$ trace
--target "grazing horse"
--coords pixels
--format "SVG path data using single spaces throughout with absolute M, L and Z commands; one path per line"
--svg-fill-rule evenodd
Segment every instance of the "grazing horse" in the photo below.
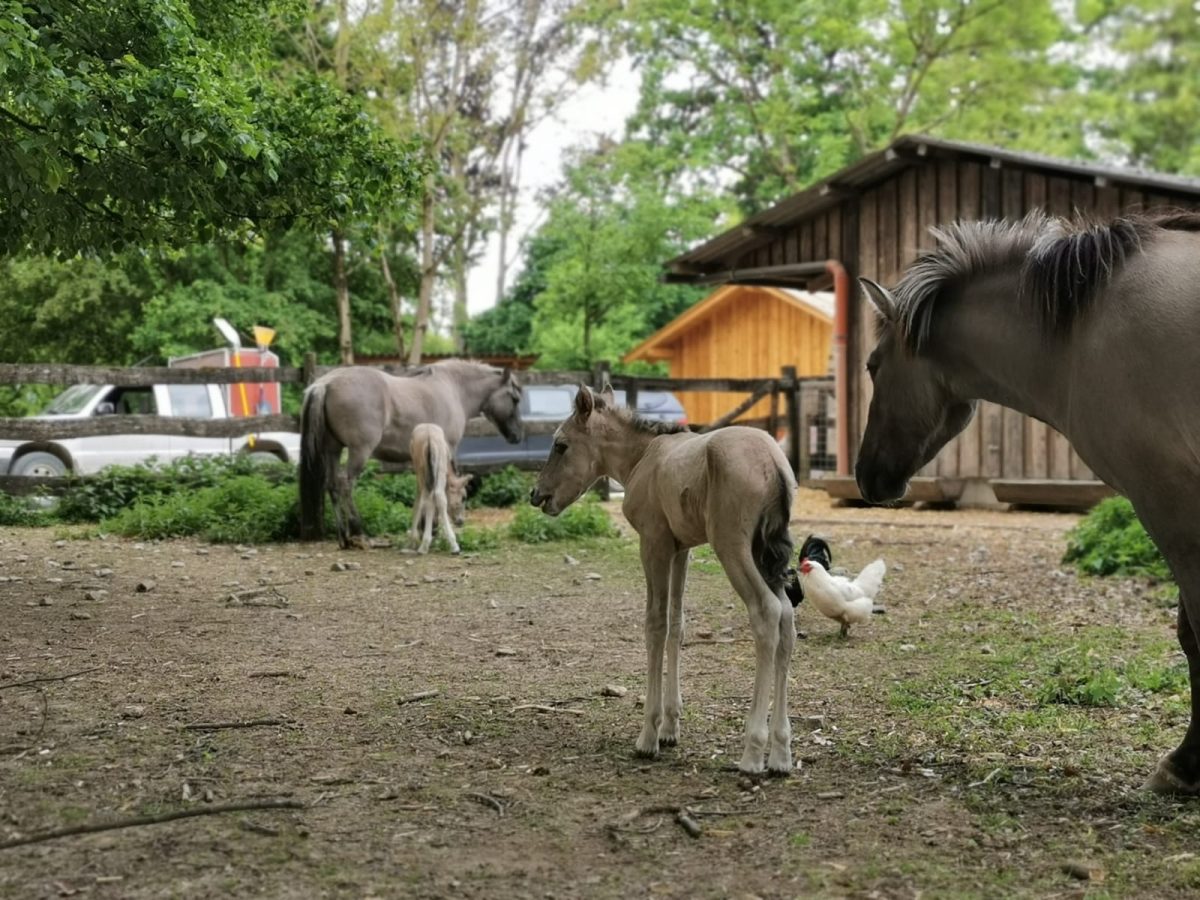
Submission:
M 1200 491 L 1200 367 L 1196 364 L 1200 329 L 1200 214 L 1170 210 L 1121 217 L 1110 223 L 1083 225 L 1035 213 L 1018 222 L 961 223 L 936 232 L 937 246 L 910 266 L 893 292 L 863 278 L 864 287 L 879 313 L 878 342 L 867 363 L 875 387 L 855 474 L 864 499 L 879 503 L 901 498 L 911 477 L 971 420 L 978 399 L 1000 403 L 1047 423 L 1063 433 L 1096 474 L 1130 499 L 1138 515 L 1169 564 L 1181 591 L 1176 632 L 1189 666 L 1192 719 L 1180 746 L 1161 759 L 1146 787 L 1160 793 L 1200 794 Z
M 769 739 L 768 769 L 780 775 L 791 772 L 790 729 L 787 708 L 787 678 L 795 636 L 792 605 L 783 598 L 792 547 L 788 526 L 796 482 L 777 443 L 763 431 L 733 426 L 704 434 L 692 433 L 679 424 L 648 421 L 614 405 L 611 387 L 597 395 L 583 386 L 576 396 L 573 414 L 556 430 L 551 452 L 531 494 L 530 503 L 556 516 L 600 477 L 613 477 L 625 485 L 624 515 L 640 536 L 640 551 L 647 587 L 645 626 L 648 672 L 644 724 L 635 749 L 640 756 L 656 757 L 660 744 L 677 744 L 681 709 L 679 654 L 683 632 L 683 596 L 691 548 L 709 542 L 748 611 L 755 644 L 757 667 L 740 768 L 749 773 L 762 772 Z M 774 705 L 768 733 L 768 710 L 774 689 Z M 663 686 L 664 643 L 668 682 Z
M 483 414 L 511 444 L 523 440 L 523 426 L 520 416 L 521 388 L 510 370 L 466 360 L 447 360 L 423 367 L 400 378 L 372 368 L 353 366 L 336 369 L 316 381 L 305 391 L 301 417 L 300 495 L 301 535 L 305 540 L 319 539 L 323 533 L 324 499 L 327 490 L 333 503 L 340 546 L 366 546 L 361 519 L 353 502 L 353 486 L 370 457 L 393 462 L 407 462 L 413 429 L 422 422 L 440 425 L 453 455 L 463 436 L 468 418 Z M 349 450 L 346 466 L 339 471 L 338 464 L 343 447 Z
M 410 449 L 418 493 L 409 534 L 415 542 L 420 532 L 424 532 L 417 552 L 425 554 L 431 545 L 434 521 L 438 520 L 443 535 L 455 555 L 461 553 L 452 524 L 462 527 L 464 520 L 464 508 L 467 487 L 473 475 L 459 475 L 453 471 L 452 454 L 443 429 L 436 425 L 425 423 L 414 428 Z

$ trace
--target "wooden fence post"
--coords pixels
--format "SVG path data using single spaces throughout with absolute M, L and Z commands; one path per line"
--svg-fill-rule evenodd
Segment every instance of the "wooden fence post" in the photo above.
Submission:
M 305 388 L 313 384 L 316 379 L 317 358 L 315 352 L 309 351 L 304 356 L 302 367 L 302 383 Z
M 788 454 L 789 462 L 798 481 L 801 473 L 800 456 L 800 450 L 802 442 L 800 408 L 800 387 L 797 378 L 797 371 L 795 366 L 784 366 L 781 370 L 781 388 L 785 393 L 786 411 L 789 435 Z
M 611 364 L 607 361 L 601 361 L 595 362 L 592 372 L 592 390 L 599 391 L 605 383 L 611 381 Z

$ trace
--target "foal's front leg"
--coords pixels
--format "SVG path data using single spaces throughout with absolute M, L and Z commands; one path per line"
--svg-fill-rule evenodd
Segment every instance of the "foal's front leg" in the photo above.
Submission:
M 666 681 L 663 689 L 664 713 L 658 732 L 659 742 L 664 745 L 675 746 L 679 739 L 682 702 L 680 676 L 679 657 L 684 628 L 683 599 L 691 550 L 684 549 L 679 551 L 672 557 L 670 570 L 669 607 L 666 646 Z
M 663 653 L 666 636 L 671 563 L 675 548 L 655 546 L 643 539 L 640 547 L 647 588 L 645 623 L 645 638 L 647 654 L 647 683 L 644 724 L 636 745 L 638 756 L 656 757 L 659 750 L 659 728 L 662 723 L 663 693 L 662 687 Z

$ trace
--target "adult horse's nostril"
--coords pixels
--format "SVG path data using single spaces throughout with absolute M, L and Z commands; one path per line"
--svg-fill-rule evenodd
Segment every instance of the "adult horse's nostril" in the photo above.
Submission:
M 531 489 L 529 496 L 529 500 L 530 504 L 536 507 L 540 505 L 540 499 L 536 487 Z

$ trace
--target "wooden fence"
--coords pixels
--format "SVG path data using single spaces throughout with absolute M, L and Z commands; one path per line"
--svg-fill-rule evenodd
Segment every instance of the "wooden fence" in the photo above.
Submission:
M 673 378 L 632 376 L 612 373 L 608 364 L 600 363 L 590 371 L 521 371 L 518 379 L 525 385 L 585 384 L 597 389 L 606 381 L 626 393 L 626 404 L 635 409 L 640 391 L 723 391 L 747 393 L 747 399 L 716 421 L 691 427 L 702 432 L 734 423 L 763 428 L 775 435 L 785 430 L 802 438 L 785 443 L 793 470 L 807 478 L 814 451 L 826 446 L 826 441 L 808 439 L 813 423 L 821 419 L 816 409 L 833 387 L 831 378 L 798 379 L 794 367 L 785 367 L 778 377 L 757 379 Z M 224 385 L 270 383 L 306 385 L 337 367 L 319 366 L 311 353 L 302 367 L 255 368 L 215 367 L 187 368 L 165 367 L 116 368 L 112 367 L 32 364 L 0 364 L 0 384 L 109 385 L 116 387 L 144 387 L 162 384 L 215 384 Z M 237 437 L 253 433 L 299 430 L 299 416 L 277 415 L 214 419 L 116 414 L 84 419 L 54 421 L 0 417 L 0 440 L 37 441 L 123 434 L 147 434 L 206 437 Z M 14 493 L 61 486 L 67 479 L 1 475 L 0 488 Z M 467 424 L 467 436 L 490 436 L 498 433 L 488 420 L 476 417 Z M 769 396 L 771 415 L 756 420 L 738 420 L 752 405 Z M 526 422 L 527 435 L 551 434 L 557 427 L 557 422 Z M 393 374 L 403 374 L 407 367 L 382 365 L 375 367 Z M 466 466 L 468 470 L 492 468 Z

